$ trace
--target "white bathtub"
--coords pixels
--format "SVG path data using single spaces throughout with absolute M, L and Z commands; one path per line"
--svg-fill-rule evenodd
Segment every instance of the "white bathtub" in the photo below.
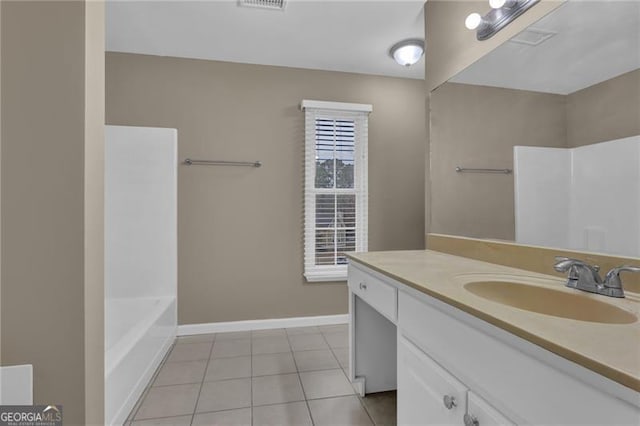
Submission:
M 176 335 L 177 307 L 175 297 L 145 298 L 107 299 L 105 305 L 105 384 L 105 413 L 106 423 L 110 425 L 122 425 L 124 421 L 149 382 L 154 372 L 171 346 Z

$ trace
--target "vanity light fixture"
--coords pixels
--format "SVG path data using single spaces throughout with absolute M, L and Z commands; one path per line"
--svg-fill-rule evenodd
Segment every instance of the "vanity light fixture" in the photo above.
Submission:
M 465 20 L 465 25 L 468 29 L 476 31 L 476 38 L 481 41 L 486 40 L 490 38 L 534 5 L 541 0 L 489 0 L 491 10 L 483 16 L 478 13 L 471 13 Z
M 418 62 L 424 53 L 424 42 L 419 39 L 408 39 L 397 43 L 390 48 L 389 55 L 399 64 L 405 66 L 410 66 Z

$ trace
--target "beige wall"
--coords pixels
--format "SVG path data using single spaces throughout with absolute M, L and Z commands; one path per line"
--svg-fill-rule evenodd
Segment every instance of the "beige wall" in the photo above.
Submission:
M 195 166 L 181 165 L 179 169 L 179 320 L 180 324 L 347 313 L 347 290 L 344 283 L 306 283 L 302 275 L 303 231 L 303 165 L 304 119 L 299 107 L 301 99 L 310 99 L 373 104 L 374 110 L 370 117 L 369 148 L 370 159 L 369 244 L 371 250 L 423 248 L 424 244 L 424 190 L 425 90 L 423 81 L 343 73 L 126 54 L 107 53 L 107 124 L 171 127 L 178 129 L 179 159 L 262 160 L 264 165 L 260 169 Z
M 632 136 L 640 135 L 640 69 L 638 69 L 573 93 L 567 97 L 567 139 L 569 147 L 574 147 Z
M 85 198 L 85 189 L 99 190 L 100 177 L 89 178 L 93 186 L 85 188 L 85 174 L 92 175 L 91 170 L 85 170 L 85 147 L 93 152 L 87 166 L 101 162 L 101 115 L 104 105 L 99 94 L 102 83 L 100 69 L 102 15 L 98 6 L 85 7 L 85 2 L 23 2 L 1 1 L 2 87 L 1 241 L 2 267 L 2 360 L 4 365 L 34 364 L 34 401 L 39 404 L 64 404 L 65 424 L 78 425 L 101 420 L 102 404 L 100 398 L 103 370 L 85 372 L 85 368 L 100 369 L 104 349 L 101 322 L 102 281 L 99 254 L 102 238 L 99 229 L 100 193 Z M 95 258 L 89 270 L 83 266 L 86 254 Z M 91 235 L 84 235 L 85 220 L 95 228 Z M 92 404 L 85 407 L 85 395 L 91 395 Z M 97 203 L 90 211 L 91 199 Z
M 515 238 L 514 209 L 514 186 L 513 175 L 455 173 L 455 166 L 474 168 L 513 168 L 513 147 L 517 145 L 532 146 L 566 147 L 566 137 L 565 96 L 452 83 L 446 83 L 431 93 L 431 212 L 431 232 L 485 238 L 495 238 L 511 240 Z

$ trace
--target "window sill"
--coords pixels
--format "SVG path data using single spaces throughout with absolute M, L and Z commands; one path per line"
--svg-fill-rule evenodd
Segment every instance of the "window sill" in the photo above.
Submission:
M 343 272 L 308 272 L 304 274 L 305 278 L 307 282 L 326 282 L 347 281 L 347 274 L 346 270 Z

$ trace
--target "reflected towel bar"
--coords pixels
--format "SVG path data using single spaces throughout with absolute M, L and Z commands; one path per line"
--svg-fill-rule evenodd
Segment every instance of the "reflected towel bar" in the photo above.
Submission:
M 458 165 L 455 169 L 456 172 L 461 173 L 492 173 L 507 174 L 511 174 L 512 170 L 507 168 L 505 169 L 500 169 L 478 168 L 463 168 L 459 166 Z
M 188 158 L 183 161 L 187 165 L 210 165 L 233 166 L 238 166 L 261 167 L 262 163 L 259 161 L 248 162 L 244 161 L 235 161 L 213 160 L 197 160 Z

